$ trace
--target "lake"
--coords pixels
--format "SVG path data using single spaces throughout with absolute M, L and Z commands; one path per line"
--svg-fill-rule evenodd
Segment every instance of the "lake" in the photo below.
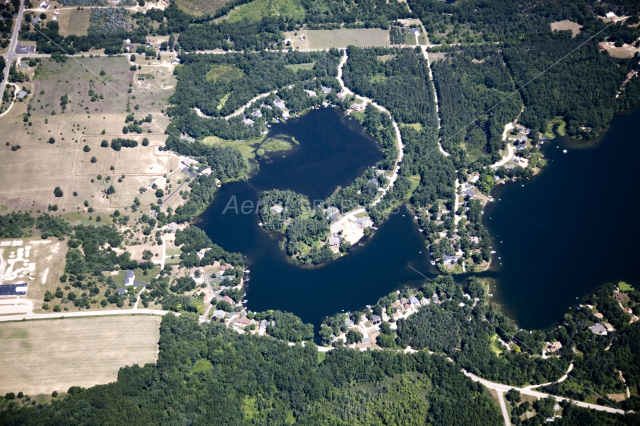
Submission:
M 367 243 L 352 249 L 349 255 L 325 265 L 313 267 L 295 265 L 278 246 L 282 236 L 265 232 L 258 226 L 259 218 L 254 208 L 262 191 L 274 189 L 289 189 L 306 195 L 312 200 L 323 200 L 340 187 L 347 186 L 367 169 L 383 158 L 378 142 L 354 119 L 350 119 L 337 109 L 324 108 L 272 128 L 268 137 L 289 136 L 300 142 L 293 150 L 271 154 L 271 159 L 258 161 L 259 171 L 252 173 L 249 179 L 223 184 L 213 203 L 201 216 L 198 224 L 214 242 L 229 251 L 240 252 L 245 256 L 250 273 L 247 288 L 248 309 L 255 311 L 274 309 L 292 312 L 304 321 L 318 326 L 324 318 L 340 312 L 361 309 L 367 304 L 374 304 L 378 298 L 405 285 L 419 285 L 426 281 L 408 266 L 427 272 L 430 267 L 424 240 L 412 216 L 402 207 L 387 220 Z M 246 214 L 242 214 L 241 203 L 245 203 Z M 237 202 L 238 210 L 228 208 Z
M 484 221 L 494 239 L 495 254 L 491 270 L 475 276 L 491 278 L 494 300 L 525 329 L 544 329 L 556 325 L 564 314 L 574 310 L 580 298 L 607 282 L 624 281 L 639 285 L 640 273 L 635 266 L 634 244 L 640 236 L 634 190 L 636 162 L 640 155 L 636 123 L 640 122 L 640 108 L 630 113 L 616 117 L 607 133 L 598 140 L 585 142 L 559 137 L 545 144 L 543 152 L 549 164 L 538 176 L 520 182 L 497 186 L 492 193 L 496 201 L 485 208 Z M 248 308 L 255 311 L 277 309 L 294 313 L 304 321 L 318 326 L 326 316 L 360 309 L 399 287 L 420 285 L 426 281 L 412 267 L 433 278 L 436 272 L 430 264 L 424 238 L 412 216 L 402 207 L 386 221 L 366 244 L 352 249 L 349 255 L 323 266 L 302 267 L 291 262 L 278 245 L 281 236 L 266 233 L 258 225 L 259 217 L 247 203 L 246 215 L 227 208 L 234 199 L 240 211 L 243 202 L 257 203 L 262 190 L 289 189 L 305 194 L 312 200 L 324 199 L 340 186 L 345 186 L 383 157 L 377 142 L 371 138 L 355 119 L 350 120 L 336 109 L 326 108 L 273 127 L 268 136 L 287 135 L 301 142 L 293 150 L 271 155 L 271 159 L 258 161 L 259 170 L 246 180 L 224 184 L 198 224 L 214 242 L 227 250 L 245 254 L 250 273 L 247 288 Z
M 558 137 L 544 145 L 543 153 L 549 163 L 540 175 L 527 180 L 496 186 L 492 194 L 496 201 L 485 208 L 484 221 L 494 239 L 494 247 L 498 252 L 493 260 L 497 265 L 497 290 L 493 291 L 504 311 L 525 329 L 544 329 L 555 325 L 566 313 L 575 310 L 580 298 L 606 283 L 624 281 L 633 284 L 640 284 L 640 271 L 637 267 L 637 242 L 640 237 L 636 198 L 637 162 L 640 157 L 640 143 L 637 124 L 640 120 L 640 108 L 616 117 L 605 135 L 594 141 L 576 141 L 566 137 Z

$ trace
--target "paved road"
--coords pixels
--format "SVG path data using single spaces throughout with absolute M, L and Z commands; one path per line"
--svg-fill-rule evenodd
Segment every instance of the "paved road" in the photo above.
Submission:
M 493 389 L 499 392 L 507 392 L 512 389 L 518 390 L 521 394 L 533 396 L 540 398 L 545 398 L 551 395 L 541 392 L 534 391 L 526 388 L 520 388 L 512 386 L 491 382 L 466 371 L 462 370 L 465 375 L 473 380 L 482 384 L 488 388 Z M 610 406 L 605 406 L 587 403 L 580 401 L 576 401 L 554 395 L 557 401 L 562 401 L 567 400 L 578 406 L 585 408 L 609 412 L 619 414 L 626 414 L 623 410 L 614 408 Z
M 109 316 L 112 315 L 126 315 L 139 314 L 144 315 L 146 314 L 162 316 L 170 312 L 156 309 L 124 309 L 120 310 L 92 310 L 80 312 L 69 312 L 45 314 L 26 314 L 6 316 L 0 316 L 0 322 L 15 321 L 19 321 L 24 319 L 31 320 L 41 320 L 62 318 L 81 317 Z
M 393 174 L 389 179 L 389 182 L 386 188 L 382 188 L 377 198 L 373 201 L 372 205 L 379 203 L 386 193 L 391 189 L 398 177 L 399 168 L 398 165 L 402 160 L 404 153 L 404 148 L 399 127 L 393 118 L 393 116 L 387 109 L 376 103 L 371 99 L 356 94 L 345 86 L 342 76 L 343 74 L 343 67 L 348 59 L 347 50 L 344 50 L 344 53 L 339 64 L 337 78 L 342 87 L 342 92 L 347 94 L 356 96 L 356 98 L 371 104 L 376 108 L 383 112 L 387 113 L 393 121 L 393 125 L 396 135 L 398 146 L 398 157 L 395 164 Z
M 15 49 L 17 45 L 18 35 L 20 28 L 23 15 L 25 9 L 23 0 L 20 6 L 20 8 L 15 20 L 13 31 L 8 53 L 3 55 L 6 61 L 6 65 L 2 82 L 0 85 L 0 95 L 3 94 L 8 80 L 10 66 L 12 62 L 15 57 Z

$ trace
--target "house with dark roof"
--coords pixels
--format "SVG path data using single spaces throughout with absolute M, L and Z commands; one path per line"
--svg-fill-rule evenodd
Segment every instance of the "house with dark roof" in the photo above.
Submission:
M 377 315 L 373 315 L 372 318 L 372 322 L 373 324 L 377 324 L 381 323 L 382 319 L 381 316 Z
M 419 35 L 420 33 L 419 29 L 415 28 L 414 29 L 410 29 L 407 31 L 411 34 L 415 34 Z
M 117 289 L 117 294 L 126 294 L 127 292 L 127 290 L 123 288 L 119 289 Z
M 261 320 L 260 323 L 259 328 L 262 330 L 266 330 L 266 329 L 268 325 L 269 324 L 267 320 Z
M 412 304 L 410 305 L 418 306 L 420 305 L 420 301 L 416 298 L 418 297 L 411 297 L 410 296 L 409 301 Z
M 17 99 L 23 99 L 27 97 L 27 92 L 23 90 L 21 90 L 16 94 Z
M 374 184 L 375 186 L 379 186 L 379 182 L 377 178 L 373 178 L 369 180 L 368 183 Z
M 606 334 L 607 330 L 605 326 L 599 323 L 597 323 L 590 327 L 588 328 L 595 334 Z
M 323 94 L 327 94 L 331 92 L 332 90 L 332 88 L 324 86 L 322 86 L 322 92 Z

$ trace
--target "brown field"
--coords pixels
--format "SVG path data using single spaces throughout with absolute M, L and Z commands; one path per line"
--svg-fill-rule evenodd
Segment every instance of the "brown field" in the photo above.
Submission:
M 80 10 L 74 9 L 65 9 L 57 10 L 61 13 L 56 17 L 59 24 L 59 33 L 64 36 L 73 35 L 83 36 L 88 34 L 88 30 L 90 22 L 91 10 L 90 8 Z M 47 11 L 47 19 L 52 19 L 49 15 L 53 13 L 53 11 Z M 36 14 L 37 17 L 40 14 Z
M 377 29 L 338 29 L 336 30 L 314 30 L 298 31 L 298 37 L 294 32 L 287 32 L 285 36 L 293 41 L 293 47 L 303 50 L 308 49 L 316 49 L 345 48 L 350 45 L 361 47 L 378 46 L 390 46 L 389 33 L 387 30 Z M 303 42 L 299 37 L 303 33 L 306 38 Z
M 552 31 L 561 31 L 570 30 L 572 33 L 572 37 L 574 37 L 580 33 L 582 26 L 577 23 L 572 22 L 567 20 L 560 21 L 551 23 L 551 27 Z
M 3 130 L 0 145 L 0 206 L 13 210 L 46 211 L 49 204 L 58 204 L 58 214 L 84 211 L 84 199 L 98 212 L 109 214 L 114 210 L 129 207 L 137 196 L 145 206 L 157 200 L 152 190 L 140 195 L 140 187 L 148 188 L 155 180 L 169 173 L 174 189 L 184 176 L 177 172 L 178 158 L 169 153 L 157 150 L 167 138 L 163 133 L 169 120 L 159 110 L 165 107 L 175 84 L 170 72 L 170 56 L 156 66 L 145 65 L 138 73 L 162 70 L 163 74 L 156 73 L 143 81 L 134 81 L 137 74 L 130 70 L 127 58 L 99 58 L 69 59 L 62 65 L 45 60 L 35 80 L 21 84 L 32 92 L 24 103 L 16 103 L 8 114 L 0 118 L 0 126 Z M 128 96 L 132 109 L 137 119 L 152 114 L 153 122 L 144 125 L 151 133 L 122 135 L 122 128 L 125 123 Z M 110 141 L 117 136 L 136 140 L 140 143 L 137 148 L 123 148 L 119 152 L 99 146 L 102 140 Z M 117 192 L 108 199 L 101 193 L 112 183 Z M 65 113 L 61 112 L 60 99 L 65 94 L 70 98 Z M 27 105 L 31 105 L 30 127 L 23 121 L 23 114 L 27 112 Z M 65 194 L 60 198 L 53 197 L 53 189 L 59 185 Z M 104 98 L 92 102 L 88 93 L 91 89 Z M 140 146 L 145 136 L 150 142 L 148 147 Z M 18 151 L 10 151 L 12 145 L 21 145 Z M 86 144 L 92 149 L 87 154 L 82 150 Z M 56 140 L 54 144 L 47 143 L 51 136 Z M 105 76 L 99 77 L 100 70 L 105 70 Z M 131 83 L 133 94 L 127 94 Z M 90 161 L 94 155 L 97 160 L 95 164 Z M 112 181 L 105 182 L 108 175 Z M 125 178 L 117 182 L 124 173 Z
M 3 362 L 0 368 L 0 393 L 21 391 L 33 397 L 39 393 L 49 394 L 53 391 L 66 391 L 72 386 L 89 387 L 98 384 L 105 384 L 116 380 L 118 371 L 122 367 L 136 364 L 141 365 L 157 361 L 160 316 L 111 316 L 109 317 L 97 317 L 4 323 L 0 329 L 0 352 Z
M 230 1 L 231 0 L 179 0 L 175 3 L 177 3 L 178 7 L 188 13 L 195 16 L 209 15 L 213 15 L 218 9 Z
M 427 54 L 430 62 L 433 62 L 442 59 L 446 58 L 446 53 L 444 52 L 428 52 Z

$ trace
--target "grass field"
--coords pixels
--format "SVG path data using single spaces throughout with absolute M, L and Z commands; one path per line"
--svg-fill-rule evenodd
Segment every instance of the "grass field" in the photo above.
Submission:
M 59 26 L 59 33 L 64 36 L 75 35 L 80 36 L 87 35 L 90 22 L 91 8 L 81 10 L 73 9 L 63 9 L 59 11 L 60 13 L 57 18 Z
M 560 117 L 556 117 L 547 123 L 547 130 L 544 135 L 545 136 L 550 139 L 554 139 L 555 135 L 553 131 L 553 127 L 557 125 L 556 132 L 561 136 L 565 136 L 565 132 L 566 122 Z
M 237 22 L 243 19 L 260 20 L 264 17 L 276 17 L 274 16 L 287 17 L 289 21 L 301 20 L 304 18 L 305 12 L 300 0 L 255 0 L 251 2 L 234 8 L 227 16 L 230 22 Z
M 285 67 L 290 69 L 294 71 L 297 71 L 302 69 L 305 70 L 312 70 L 315 64 L 315 61 L 310 63 L 301 64 L 285 65 Z
M 230 82 L 230 81 L 242 78 L 244 75 L 243 71 L 235 67 L 227 65 L 217 65 L 212 67 L 206 75 L 206 79 L 215 83 L 219 82 Z
M 0 126 L 3 130 L 0 144 L 0 205 L 12 210 L 46 211 L 49 204 L 58 204 L 58 214 L 85 211 L 84 200 L 88 201 L 97 214 L 110 214 L 113 210 L 128 207 L 137 196 L 145 206 L 157 200 L 151 190 L 141 195 L 138 190 L 166 174 L 171 174 L 178 166 L 178 158 L 169 153 L 159 151 L 167 136 L 163 134 L 169 119 L 160 112 L 167 104 L 175 85 L 168 59 L 160 64 L 143 65 L 140 73 L 153 73 L 154 78 L 134 82 L 134 72 L 129 70 L 129 63 L 126 58 L 100 58 L 68 59 L 64 65 L 44 60 L 34 80 L 23 85 L 32 92 L 25 102 L 16 104 L 7 115 L 0 118 Z M 153 122 L 144 125 L 151 133 L 123 135 L 122 130 L 127 112 L 128 102 L 137 119 L 152 114 Z M 124 148 L 119 152 L 100 146 L 102 140 L 110 141 L 118 136 L 138 140 L 138 148 Z M 112 183 L 117 192 L 108 199 L 101 193 Z M 30 127 L 22 118 L 27 111 L 27 105 L 31 105 Z M 65 194 L 60 198 L 53 197 L 53 189 L 59 185 Z M 60 100 L 66 94 L 69 101 L 63 114 Z M 182 174 L 170 175 L 174 188 Z M 144 147 L 140 144 L 145 137 L 149 139 L 149 146 Z M 20 145 L 21 149 L 11 152 L 12 145 Z M 90 152 L 83 152 L 84 145 L 89 146 Z M 47 143 L 53 137 L 56 143 Z M 92 103 L 90 91 L 95 95 Z M 102 69 L 106 75 L 99 75 Z M 92 164 L 91 157 L 97 157 Z M 131 84 L 132 94 L 128 93 Z
M 3 360 L 0 370 L 0 393 L 21 391 L 33 397 L 40 392 L 49 394 L 53 391 L 67 391 L 70 386 L 88 387 L 116 381 L 119 368 L 129 365 L 152 363 L 157 360 L 160 316 L 111 316 L 107 317 L 81 318 L 4 323 L 0 329 L 0 354 Z
M 634 287 L 624 282 L 620 282 L 619 281 L 618 286 L 622 292 L 634 291 Z
M 194 16 L 213 15 L 220 8 L 231 0 L 177 0 L 176 3 L 179 8 L 190 14 Z
M 299 32 L 297 37 L 294 32 L 286 32 L 286 38 L 292 39 L 294 48 L 309 49 L 345 48 L 350 45 L 361 47 L 378 46 L 390 46 L 389 33 L 387 30 L 377 29 L 338 29 L 336 30 L 308 30 Z M 304 33 L 305 40 L 301 41 L 299 37 L 300 33 Z

